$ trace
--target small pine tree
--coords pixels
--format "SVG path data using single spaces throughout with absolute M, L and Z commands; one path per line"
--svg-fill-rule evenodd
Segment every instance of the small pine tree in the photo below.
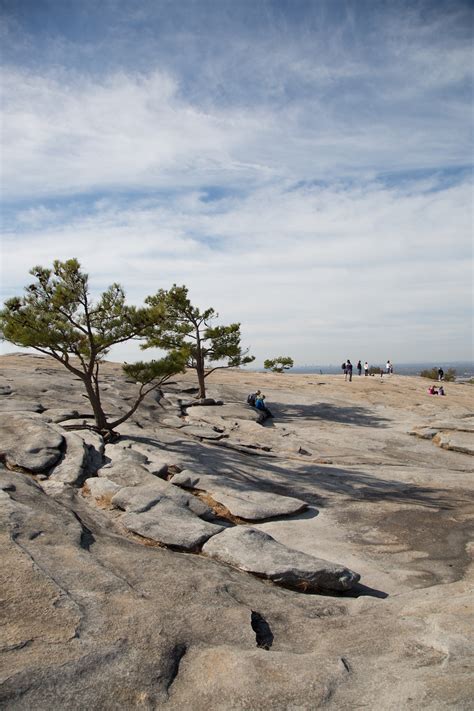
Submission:
M 240 344 L 241 336 L 239 323 L 234 323 L 227 326 L 212 326 L 210 322 L 219 316 L 212 307 L 202 311 L 190 303 L 187 287 L 175 285 L 169 290 L 159 290 L 156 295 L 147 298 L 146 303 L 153 309 L 158 310 L 159 318 L 142 348 L 156 347 L 179 352 L 185 360 L 187 367 L 196 370 L 199 387 L 199 398 L 205 398 L 206 392 L 205 379 L 217 369 L 235 367 L 253 362 L 254 357 L 248 355 L 248 350 L 243 351 Z M 221 361 L 222 365 L 215 365 Z
M 103 293 L 95 304 L 91 300 L 88 285 L 88 275 L 82 272 L 79 263 L 75 258 L 63 262 L 56 260 L 51 270 L 38 266 L 30 270 L 36 282 L 26 287 L 24 296 L 8 299 L 0 313 L 0 332 L 2 338 L 18 346 L 29 347 L 52 357 L 82 381 L 94 414 L 96 429 L 109 438 L 114 428 L 128 419 L 136 410 L 146 395 L 161 385 L 173 375 L 184 370 L 185 361 L 181 353 L 172 352 L 165 358 L 147 363 L 137 363 L 124 366 L 124 372 L 141 384 L 135 400 L 128 412 L 109 422 L 102 406 L 100 386 L 100 365 L 112 346 L 136 338 L 143 337 L 151 324 L 159 322 L 160 312 L 158 308 L 138 308 L 126 305 L 124 291 L 120 285 L 114 283 Z
M 272 359 L 268 359 L 264 361 L 264 366 L 265 370 L 270 370 L 273 372 L 281 373 L 293 367 L 294 363 L 293 359 L 289 356 L 283 357 L 282 356 Z

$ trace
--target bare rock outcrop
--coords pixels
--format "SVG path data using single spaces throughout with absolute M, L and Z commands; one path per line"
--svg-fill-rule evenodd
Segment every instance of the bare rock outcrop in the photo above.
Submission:
M 44 472 L 58 462 L 62 455 L 62 449 L 64 442 L 64 435 L 55 427 L 44 421 L 40 416 L 27 413 L 12 413 L 0 413 L 0 456 L 10 468 L 20 468 L 33 472 Z
M 360 575 L 346 568 L 286 547 L 264 532 L 247 526 L 238 526 L 226 530 L 214 537 L 203 546 L 203 552 L 211 557 L 244 570 L 269 579 L 278 584 L 306 591 L 322 590 L 345 591 L 351 589 L 360 579 Z
M 247 520 L 260 520 L 272 517 L 293 514 L 297 513 L 305 509 L 307 505 L 305 501 L 299 499 L 261 491 L 251 488 L 243 482 L 233 481 L 224 476 L 217 476 L 196 474 L 188 470 L 183 470 L 173 476 L 171 480 L 173 484 L 186 488 L 199 489 L 208 492 L 214 500 L 222 504 L 235 516 Z
M 138 534 L 143 537 L 167 546 L 184 550 L 195 550 L 211 537 L 222 530 L 222 526 L 204 521 L 196 516 L 190 509 L 165 496 L 161 495 L 145 510 L 136 511 L 132 510 L 124 514 L 120 519 L 120 523 L 128 530 Z M 120 496 L 120 491 L 113 499 Z

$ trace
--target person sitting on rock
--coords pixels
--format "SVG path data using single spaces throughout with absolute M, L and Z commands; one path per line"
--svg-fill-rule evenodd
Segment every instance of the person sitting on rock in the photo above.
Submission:
M 444 386 L 440 386 L 437 394 L 441 396 L 445 396 Z
M 253 407 L 255 407 L 255 402 L 257 397 L 261 395 L 260 390 L 258 390 L 254 393 L 252 393 L 248 395 L 247 399 L 247 403 Z
M 438 392 L 437 388 L 433 385 L 431 385 L 428 389 L 428 394 L 433 395 L 437 395 L 438 393 Z
M 255 408 L 258 410 L 263 412 L 266 416 L 267 417 L 273 417 L 272 413 L 271 412 L 267 407 L 264 401 L 265 399 L 265 395 L 261 394 L 260 394 L 256 397 L 255 402 Z

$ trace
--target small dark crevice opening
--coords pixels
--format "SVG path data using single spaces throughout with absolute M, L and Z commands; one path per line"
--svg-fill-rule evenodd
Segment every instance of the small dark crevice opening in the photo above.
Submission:
M 252 610 L 251 613 L 251 625 L 254 632 L 255 631 L 257 647 L 267 650 L 270 650 L 274 640 L 274 636 L 269 625 L 264 617 L 259 613 Z
M 86 551 L 90 551 L 90 547 L 95 543 L 95 538 L 92 532 L 83 522 L 76 512 L 72 511 L 73 515 L 79 523 L 81 527 L 80 543 L 80 547 Z
M 167 687 L 168 692 L 178 675 L 181 661 L 187 651 L 187 645 L 182 643 L 175 646 L 172 652 L 171 657 L 171 665 Z

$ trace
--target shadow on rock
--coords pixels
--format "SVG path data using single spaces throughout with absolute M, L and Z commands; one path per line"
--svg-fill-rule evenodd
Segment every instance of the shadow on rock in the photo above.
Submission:
M 364 407 L 352 406 L 341 407 L 326 403 L 320 403 L 308 405 L 274 405 L 275 419 L 279 422 L 288 423 L 298 420 L 323 420 L 343 424 L 351 424 L 366 427 L 379 427 L 383 428 L 387 427 L 388 419 L 374 415 L 370 409 Z

